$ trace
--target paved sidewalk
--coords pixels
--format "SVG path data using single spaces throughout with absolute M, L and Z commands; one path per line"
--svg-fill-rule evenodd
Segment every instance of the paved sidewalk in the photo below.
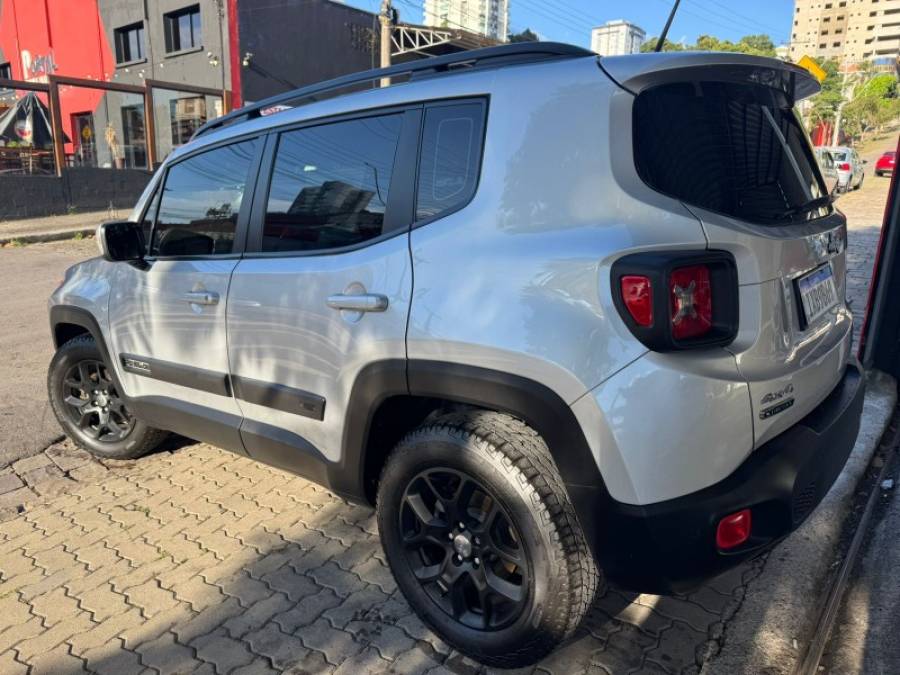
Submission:
M 72 238 L 78 233 L 84 235 L 93 234 L 99 224 L 105 221 L 128 217 L 131 209 L 108 209 L 103 211 L 82 212 L 64 215 L 14 220 L 0 220 L 0 246 L 11 243 L 29 243 L 51 241 Z

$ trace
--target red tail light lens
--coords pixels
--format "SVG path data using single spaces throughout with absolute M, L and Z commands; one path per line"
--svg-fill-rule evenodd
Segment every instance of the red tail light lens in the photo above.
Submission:
M 646 276 L 634 275 L 626 275 L 621 278 L 620 285 L 622 297 L 626 308 L 631 316 L 638 325 L 644 327 L 653 326 L 652 287 L 650 279 Z
M 844 171 L 849 171 L 850 169 L 850 164 L 848 163 L 842 163 L 838 165 L 838 169 Z
M 719 549 L 724 550 L 732 549 L 746 542 L 750 536 L 752 524 L 752 518 L 750 509 L 745 509 L 720 519 L 716 533 L 716 544 Z
M 669 286 L 672 335 L 677 340 L 681 340 L 699 337 L 712 330 L 713 302 L 709 268 L 705 265 L 694 265 L 673 270 L 670 276 Z

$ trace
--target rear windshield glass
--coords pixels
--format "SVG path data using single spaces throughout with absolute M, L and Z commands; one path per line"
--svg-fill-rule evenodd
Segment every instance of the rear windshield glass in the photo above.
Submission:
M 818 218 L 830 212 L 830 199 L 819 172 L 807 137 L 784 94 L 763 86 L 751 86 L 717 82 L 686 82 L 663 85 L 640 94 L 634 104 L 634 146 L 637 169 L 642 179 L 652 188 L 689 204 L 751 222 L 778 225 Z
M 832 151 L 833 158 L 837 161 L 846 161 L 848 156 L 848 152 Z

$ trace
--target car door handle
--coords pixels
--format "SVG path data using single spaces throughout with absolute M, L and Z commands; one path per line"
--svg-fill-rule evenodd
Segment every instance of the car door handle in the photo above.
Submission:
M 201 305 L 216 305 L 219 301 L 219 294 L 211 291 L 194 291 L 184 293 L 182 297 L 188 303 Z
M 362 312 L 383 312 L 388 308 L 389 302 L 387 296 L 379 294 L 365 293 L 358 294 L 337 294 L 329 296 L 327 300 L 327 305 L 331 308 L 335 309 Z

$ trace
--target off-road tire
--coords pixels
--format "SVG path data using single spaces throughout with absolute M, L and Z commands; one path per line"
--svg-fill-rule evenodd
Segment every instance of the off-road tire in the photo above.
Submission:
M 382 544 L 398 585 L 419 617 L 452 647 L 491 667 L 512 668 L 533 664 L 573 635 L 604 584 L 556 466 L 544 440 L 531 427 L 507 415 L 488 411 L 473 410 L 442 416 L 421 426 L 402 439 L 388 458 L 379 483 L 377 503 L 377 517 Z M 519 618 L 506 627 L 488 631 L 474 629 L 453 618 L 433 600 L 413 572 L 404 545 L 400 518 L 407 489 L 415 477 L 434 468 L 464 472 L 486 487 L 506 509 L 520 534 L 531 571 L 527 599 Z
M 119 441 L 105 441 L 92 438 L 74 423 L 67 412 L 67 405 L 64 400 L 64 379 L 71 368 L 81 362 L 104 362 L 101 354 L 93 337 L 89 335 L 80 335 L 66 342 L 58 348 L 51 361 L 48 371 L 47 382 L 50 404 L 59 423 L 68 437 L 79 447 L 90 452 L 96 456 L 109 459 L 135 459 L 152 451 L 166 438 L 168 432 L 154 428 L 135 418 L 128 433 Z

